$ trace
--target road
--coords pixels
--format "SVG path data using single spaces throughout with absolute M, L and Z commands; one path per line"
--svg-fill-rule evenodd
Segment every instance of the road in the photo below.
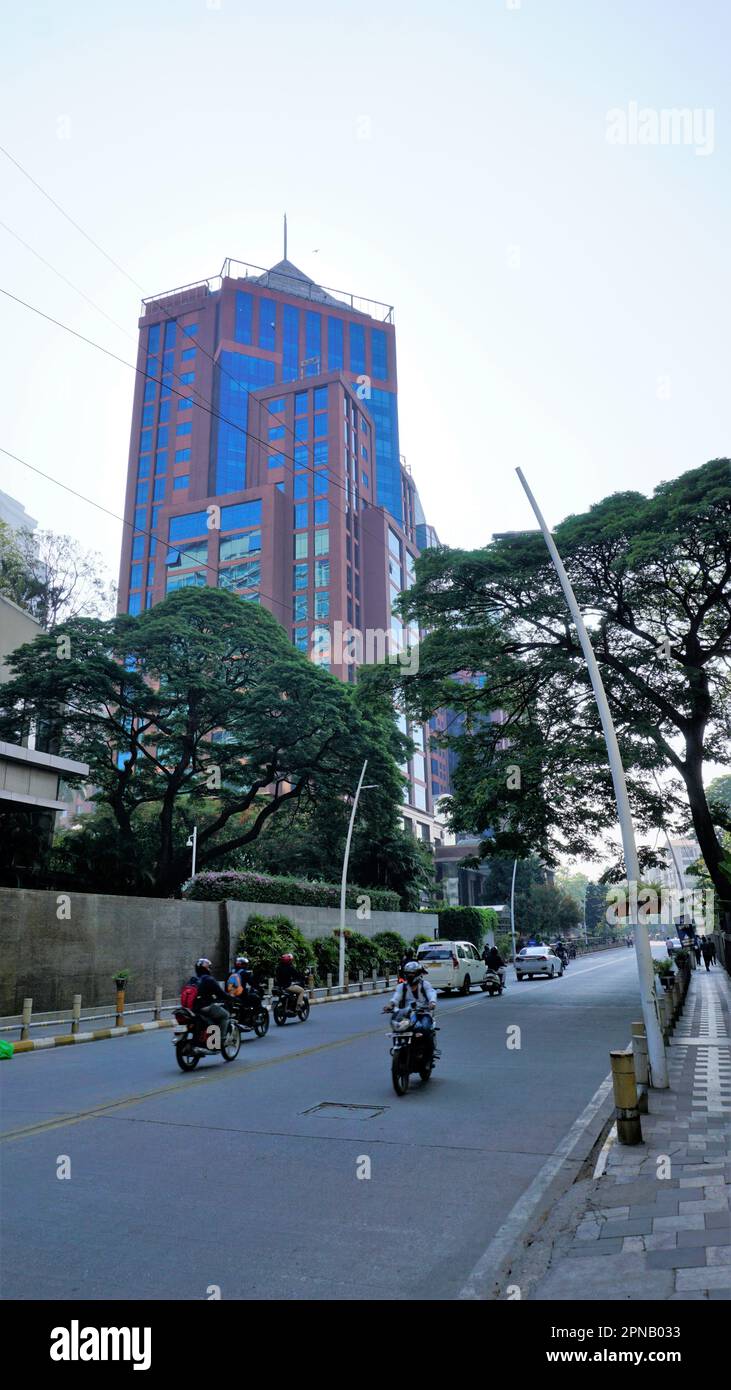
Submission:
M 609 1049 L 627 1045 L 631 1021 L 640 1016 L 634 951 L 622 948 L 576 960 L 562 979 L 516 982 L 512 974 L 504 996 L 444 997 L 439 1006 L 441 1060 L 428 1087 L 418 1083 L 400 1100 L 391 1090 L 383 996 L 314 1007 L 310 1019 L 244 1042 L 235 1063 L 208 1058 L 188 1077 L 177 1070 L 169 1030 L 18 1057 L 1 1067 L 2 1285 L 5 1298 L 180 1299 L 250 1299 L 323 1300 L 455 1298 L 490 1239 L 607 1075 Z M 520 1027 L 520 1049 L 507 1047 L 508 1028 Z M 56 1175 L 70 1164 L 70 1179 Z

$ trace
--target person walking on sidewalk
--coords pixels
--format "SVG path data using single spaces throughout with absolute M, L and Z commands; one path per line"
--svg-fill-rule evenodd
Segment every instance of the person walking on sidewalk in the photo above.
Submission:
M 702 943 L 702 953 L 704 962 L 707 972 L 709 972 L 713 954 L 713 945 L 709 939 L 704 937 Z
M 715 965 L 717 960 L 716 949 L 714 940 L 710 937 L 709 939 L 711 951 L 711 964 Z
M 700 937 L 697 933 L 693 940 L 692 946 L 696 960 L 696 965 L 700 966 L 701 961 L 702 945 Z

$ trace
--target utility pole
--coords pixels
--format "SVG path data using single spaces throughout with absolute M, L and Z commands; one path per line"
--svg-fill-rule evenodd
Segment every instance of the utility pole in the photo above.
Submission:
M 363 764 L 352 807 L 346 842 L 341 882 L 340 909 L 339 956 L 339 986 L 340 990 L 344 989 L 345 967 L 345 915 L 346 893 L 348 864 L 352 834 L 360 793 L 363 788 L 363 782 L 368 760 L 366 759 Z M 372 787 L 377 784 L 368 784 Z
M 511 889 L 511 902 L 510 906 L 511 916 L 511 926 L 512 944 L 513 960 L 515 963 L 516 953 L 515 920 L 514 907 L 516 873 L 518 860 L 514 858 Z
M 623 766 L 612 718 L 597 661 L 574 593 L 552 536 L 521 469 L 516 468 L 517 474 L 541 529 L 577 632 L 590 677 L 606 743 L 623 843 L 624 859 L 630 899 L 629 908 L 629 923 L 634 937 L 643 1017 L 647 1039 L 651 1087 L 664 1090 L 669 1085 L 667 1061 L 660 1022 L 648 928 L 637 922 L 637 884 L 639 880 L 639 866 L 636 843 Z
M 196 868 L 197 840 L 197 826 L 194 825 L 193 830 L 186 843 L 187 847 L 192 847 L 192 859 L 191 878 L 195 878 Z

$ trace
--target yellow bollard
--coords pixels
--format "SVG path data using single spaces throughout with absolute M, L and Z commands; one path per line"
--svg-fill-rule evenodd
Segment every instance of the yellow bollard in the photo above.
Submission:
M 610 1055 L 614 1096 L 616 1111 L 618 1138 L 620 1143 L 630 1145 L 642 1143 L 642 1136 L 632 1050 L 612 1051 Z

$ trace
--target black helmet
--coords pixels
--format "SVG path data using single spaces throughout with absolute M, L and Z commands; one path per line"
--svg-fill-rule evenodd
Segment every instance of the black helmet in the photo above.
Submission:
M 196 962 L 195 969 L 198 974 L 211 972 L 212 967 L 211 960 L 205 957 L 201 957 Z

